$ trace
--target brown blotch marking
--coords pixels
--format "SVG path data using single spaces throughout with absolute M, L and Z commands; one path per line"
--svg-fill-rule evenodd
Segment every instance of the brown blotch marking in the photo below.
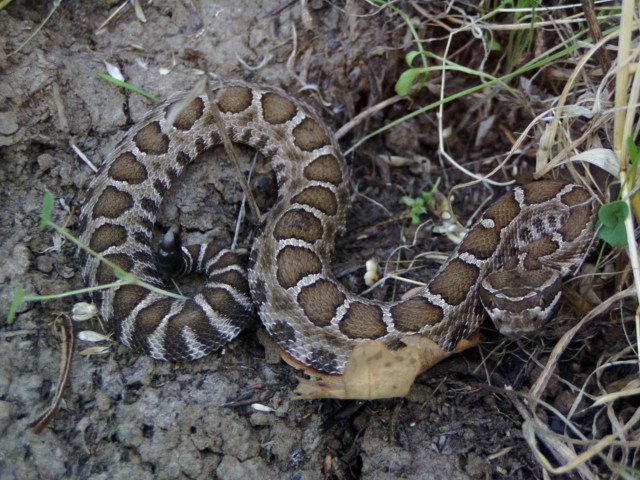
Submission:
M 239 291 L 243 293 L 249 292 L 247 278 L 237 271 L 233 270 L 228 271 L 208 277 L 210 282 L 223 283 L 229 285 Z
M 520 207 L 518 203 L 515 199 L 515 193 L 511 192 L 506 194 L 484 212 L 483 218 L 490 219 L 495 222 L 495 227 L 499 230 L 509 224 L 520 212 Z
M 88 254 L 84 249 L 80 249 L 78 252 L 78 253 L 80 264 L 84 265 L 86 262 L 88 258 Z
M 314 119 L 307 117 L 297 126 L 293 130 L 294 142 L 299 148 L 305 151 L 312 151 L 330 144 L 330 139 L 322 125 Z
M 530 204 L 542 203 L 551 199 L 561 191 L 568 183 L 564 181 L 558 181 L 550 180 L 548 181 L 543 181 L 530 183 L 522 187 L 524 194 L 525 201 Z
M 332 155 L 324 155 L 317 158 L 304 168 L 303 175 L 309 180 L 328 182 L 338 186 L 343 180 L 341 165 L 338 159 Z
M 198 341 L 208 346 L 207 350 L 214 350 L 219 344 L 219 337 L 220 333 L 209 321 L 202 307 L 190 299 L 186 301 L 181 311 L 170 319 L 167 325 L 165 346 L 172 357 L 178 357 L 182 356 L 189 351 L 182 335 L 182 332 L 185 327 L 189 327 L 195 335 Z
M 433 293 L 441 296 L 450 304 L 455 306 L 463 302 L 468 296 L 470 290 L 477 281 L 479 273 L 479 269 L 475 266 L 458 259 L 456 259 L 451 262 L 441 271 L 437 275 L 429 285 L 429 290 Z
M 294 286 L 303 278 L 309 275 L 322 273 L 322 265 L 317 255 L 308 249 L 290 246 L 286 246 L 278 252 L 276 259 L 277 269 L 277 279 L 279 284 L 284 288 L 289 288 Z
M 197 138 L 196 142 L 195 143 L 195 149 L 196 155 L 197 155 L 203 152 L 206 148 L 206 144 L 203 138 Z
M 497 308 L 505 311 L 518 312 L 537 307 L 544 307 L 549 306 L 561 288 L 561 277 L 557 274 L 552 282 L 553 271 L 549 270 L 536 269 L 531 271 L 509 270 L 493 272 L 488 278 L 489 282 L 495 291 L 503 293 L 507 297 L 495 295 L 481 287 L 480 294 L 484 305 L 489 308 Z M 535 295 L 530 295 L 535 290 L 539 290 L 544 287 L 543 291 L 537 291 Z M 519 297 L 527 297 L 520 300 L 514 300 Z
M 95 218 L 104 217 L 113 219 L 118 217 L 130 209 L 134 206 L 133 198 L 128 192 L 121 191 L 114 187 L 108 186 L 100 195 L 93 209 L 93 217 Z
M 241 321 L 248 315 L 248 311 L 240 304 L 233 297 L 227 290 L 220 288 L 207 286 L 202 289 L 201 293 L 211 308 L 233 321 Z
M 135 261 L 140 263 L 155 264 L 155 259 L 149 252 L 140 250 L 139 251 L 135 251 L 132 255 L 132 256 Z
M 109 176 L 115 180 L 126 182 L 130 184 L 138 184 L 143 182 L 149 177 L 145 166 L 140 162 L 136 158 L 132 153 L 126 152 L 120 155 L 114 160 L 109 168 Z
M 344 303 L 345 297 L 333 283 L 325 280 L 320 280 L 302 289 L 297 300 L 307 316 L 315 325 L 322 327 L 328 325 L 336 314 L 336 310 Z
M 161 155 L 167 153 L 169 146 L 169 140 L 168 136 L 162 133 L 159 122 L 155 121 L 141 128 L 133 139 L 139 150 L 145 153 L 153 155 Z
M 164 181 L 160 179 L 156 179 L 153 184 L 154 189 L 155 189 L 159 196 L 163 196 L 165 194 L 169 187 Z
M 146 245 L 150 244 L 152 240 L 152 236 L 149 232 L 137 231 L 133 233 L 133 238 L 139 243 Z
M 569 215 L 560 231 L 565 240 L 572 241 L 580 235 L 585 227 L 589 225 L 592 220 L 593 199 L 587 190 L 582 188 L 576 188 L 562 196 L 562 201 L 570 207 Z
M 204 111 L 204 102 L 199 96 L 182 109 L 175 119 L 173 125 L 176 129 L 184 131 L 190 130 L 198 119 L 201 117 Z M 176 107 L 179 102 L 177 102 L 169 106 L 165 111 L 166 114 Z
M 173 167 L 169 167 L 167 170 L 167 175 L 169 179 L 169 180 L 172 184 L 179 175 L 180 171 L 177 169 Z
M 215 269 L 219 269 L 227 267 L 231 265 L 242 264 L 243 262 L 242 257 L 235 253 L 230 251 L 227 251 L 221 255 L 219 259 L 215 263 Z M 212 245 L 208 245 L 205 254 L 203 258 L 203 263 L 206 264 L 212 259 L 223 249 L 219 246 Z M 213 266 L 210 268 L 214 268 Z
M 159 208 L 155 201 L 149 198 L 143 198 L 141 202 L 140 203 L 141 208 L 150 213 L 155 214 Z
M 292 119 L 296 115 L 297 109 L 295 104 L 288 99 L 275 93 L 268 92 L 262 95 L 262 106 L 264 119 L 271 124 L 282 124 Z
M 114 320 L 119 321 L 127 317 L 136 306 L 149 295 L 149 290 L 145 289 L 144 287 L 132 285 L 126 285 L 119 288 L 115 293 L 113 299 Z
M 166 315 L 169 313 L 173 300 L 167 299 L 160 299 L 152 303 L 148 306 L 140 310 L 136 317 L 135 328 L 136 335 L 144 337 L 153 333 Z
M 295 342 L 295 329 L 285 321 L 278 320 L 271 325 L 269 329 L 271 335 L 280 345 L 285 346 L 291 342 Z
M 144 230 L 148 232 L 152 232 L 154 227 L 154 223 L 150 219 L 144 218 L 140 218 L 139 221 L 140 225 Z
M 178 152 L 176 156 L 176 159 L 177 163 L 183 167 L 185 167 L 190 164 L 191 160 L 191 158 L 187 153 L 183 152 Z
M 390 309 L 394 319 L 394 323 L 397 329 L 404 332 L 415 332 L 419 331 L 426 326 L 433 326 L 443 319 L 444 315 L 441 307 L 431 304 L 426 298 L 415 296 L 399 303 Z
M 531 270 L 540 269 L 542 265 L 538 258 L 543 257 L 553 254 L 560 246 L 549 236 L 544 236 L 528 244 L 524 250 L 526 253 L 524 264 L 525 269 Z
M 387 334 L 387 328 L 383 320 L 383 313 L 381 307 L 356 302 L 350 305 L 342 320 L 339 322 L 339 330 L 350 338 L 375 339 Z
M 96 283 L 99 285 L 107 284 L 116 280 L 113 269 L 104 263 L 101 262 L 98 267 L 96 273 Z M 106 259 L 114 263 L 126 272 L 130 272 L 133 267 L 133 261 L 129 256 L 122 254 L 111 254 L 105 256 Z
M 307 188 L 293 197 L 292 201 L 301 204 L 306 204 L 319 210 L 327 215 L 332 216 L 336 214 L 337 210 L 337 201 L 333 192 L 325 187 L 316 186 L 312 186 Z
M 467 252 L 473 254 L 477 259 L 485 260 L 491 257 L 495 251 L 500 239 L 500 230 L 497 228 L 486 228 L 479 224 L 467 233 L 460 246 L 460 252 Z
M 314 368 L 321 371 L 333 372 L 336 370 L 338 363 L 336 354 L 325 348 L 317 347 L 309 353 L 307 355 L 305 363 Z
M 304 240 L 308 242 L 313 242 L 322 238 L 323 232 L 323 227 L 321 221 L 312 214 L 301 209 L 291 209 L 284 213 L 277 222 L 274 228 L 274 237 L 279 240 L 283 239 L 292 238 Z
M 99 253 L 104 251 L 111 246 L 119 246 L 126 242 L 127 238 L 127 233 L 125 228 L 119 225 L 105 224 L 95 230 L 95 231 L 91 237 L 89 244 L 90 248 Z
M 230 86 L 221 91 L 217 101 L 220 111 L 226 113 L 238 113 L 247 109 L 252 104 L 252 93 L 251 88 L 239 86 Z

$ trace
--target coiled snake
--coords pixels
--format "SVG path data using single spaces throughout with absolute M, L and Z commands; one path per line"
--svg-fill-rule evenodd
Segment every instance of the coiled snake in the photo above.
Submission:
M 165 297 L 136 285 L 119 286 L 94 295 L 103 317 L 113 323 L 118 336 L 126 346 L 142 348 L 154 358 L 173 361 L 198 359 L 238 336 L 255 307 L 269 334 L 293 357 L 316 370 L 340 374 L 351 351 L 358 342 L 375 339 L 392 345 L 404 336 L 419 333 L 428 336 L 448 352 L 477 330 L 484 314 L 481 299 L 501 330 L 507 333 L 538 328 L 559 301 L 560 279 L 580 261 L 593 236 L 595 201 L 583 187 L 561 181 L 540 181 L 516 188 L 490 206 L 430 282 L 412 297 L 394 302 L 379 302 L 355 295 L 340 284 L 331 272 L 330 259 L 336 236 L 344 230 L 348 180 L 346 165 L 331 132 L 310 108 L 276 89 L 239 82 L 211 85 L 227 133 L 233 141 L 254 148 L 270 161 L 277 175 L 279 196 L 253 245 L 247 277 L 240 255 L 209 245 L 180 246 L 168 234 L 164 246 L 176 271 L 199 271 L 208 276 L 205 286 L 186 302 Z M 151 245 L 154 222 L 163 197 L 176 178 L 202 152 L 222 143 L 207 95 L 197 97 L 182 109 L 170 126 L 166 114 L 186 96 L 180 93 L 155 109 L 129 131 L 102 166 L 90 186 L 80 213 L 80 238 L 94 250 L 144 281 L 161 287 L 163 283 Z M 116 281 L 111 268 L 81 251 L 84 278 L 91 286 Z

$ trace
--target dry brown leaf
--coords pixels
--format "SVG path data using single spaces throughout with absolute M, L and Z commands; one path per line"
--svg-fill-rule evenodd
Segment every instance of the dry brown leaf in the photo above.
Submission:
M 376 341 L 362 342 L 351 353 L 342 376 L 327 375 L 308 368 L 296 361 L 286 354 L 282 354 L 286 362 L 298 368 L 302 368 L 306 373 L 321 378 L 317 382 L 299 378 L 299 384 L 295 391 L 297 395 L 295 399 L 310 399 L 327 398 L 371 400 L 406 396 L 417 375 L 427 370 L 449 356 L 479 344 L 479 336 L 476 334 L 469 339 L 461 341 L 455 350 L 445 353 L 437 344 L 427 337 L 419 335 L 406 336 L 402 341 L 408 346 L 399 350 L 390 350 L 382 343 Z

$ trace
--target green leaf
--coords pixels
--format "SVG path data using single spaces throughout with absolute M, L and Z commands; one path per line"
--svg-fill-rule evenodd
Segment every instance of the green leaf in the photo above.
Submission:
M 627 143 L 628 151 L 630 162 L 631 167 L 629 171 L 628 179 L 635 179 L 638 167 L 640 163 L 640 151 L 634 141 L 632 137 L 627 137 Z
M 629 209 L 627 203 L 620 200 L 603 205 L 600 209 L 598 215 L 599 219 L 598 226 L 598 236 L 606 242 L 615 247 L 623 247 L 627 245 L 627 240 L 624 222 L 629 214 Z
M 488 44 L 489 51 L 499 52 L 502 51 L 502 47 L 500 43 L 498 41 L 494 40 L 490 40 L 489 39 Z
M 403 196 L 402 198 L 402 202 L 406 205 L 410 207 L 414 206 L 415 204 L 415 199 L 411 198 L 413 197 Z
M 632 137 L 628 137 L 627 139 L 627 143 L 630 160 L 630 161 L 633 165 L 637 165 L 639 160 L 640 160 L 640 151 L 634 141 Z
M 103 72 L 99 72 L 98 75 L 100 78 L 104 80 L 114 84 L 120 87 L 128 89 L 145 97 L 157 104 L 161 103 L 162 100 L 146 92 L 140 88 L 128 82 L 117 79 L 113 77 L 107 73 Z
M 23 287 L 18 287 L 13 297 L 10 305 L 9 312 L 7 318 L 7 324 L 10 325 L 13 323 L 18 308 L 23 302 L 25 296 Z
M 412 51 L 408 53 L 405 58 L 406 62 L 409 67 L 413 67 L 413 62 L 415 58 L 421 54 L 421 52 L 419 51 Z
M 45 230 L 51 222 L 51 217 L 54 206 L 55 200 L 53 194 L 47 191 L 44 196 L 42 212 L 40 224 L 39 226 L 40 230 Z
M 407 70 L 401 74 L 395 86 L 395 90 L 397 94 L 403 96 L 408 94 L 413 86 L 416 82 L 418 77 L 425 72 L 424 68 L 412 68 Z

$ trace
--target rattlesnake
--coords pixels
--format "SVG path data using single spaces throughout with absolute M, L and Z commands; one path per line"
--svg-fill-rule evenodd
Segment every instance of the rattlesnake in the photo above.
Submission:
M 414 296 L 395 302 L 378 302 L 353 294 L 334 278 L 329 265 L 335 237 L 343 231 L 348 197 L 348 170 L 333 135 L 311 108 L 276 89 L 234 81 L 210 86 L 227 133 L 233 141 L 254 148 L 273 164 L 280 194 L 253 245 L 247 278 L 240 255 L 214 246 L 196 245 L 180 248 L 168 234 L 162 251 L 180 250 L 177 258 L 169 259 L 179 271 L 197 270 L 209 276 L 206 285 L 186 302 L 165 297 L 133 284 L 105 290 L 94 296 L 104 318 L 113 323 L 118 336 L 126 346 L 142 348 L 154 358 L 173 361 L 198 359 L 229 341 L 239 333 L 255 308 L 270 335 L 294 358 L 315 369 L 336 375 L 342 372 L 350 352 L 359 341 L 376 340 L 393 345 L 404 336 L 417 333 L 427 335 L 447 352 L 476 331 L 484 315 L 480 296 L 501 330 L 508 332 L 541 324 L 542 315 L 554 309 L 559 297 L 559 276 L 568 274 L 584 254 L 593 235 L 595 202 L 585 188 L 562 181 L 542 181 L 515 188 L 489 207 L 431 281 Z M 166 116 L 187 94 L 178 94 L 156 108 L 130 130 L 106 160 L 90 186 L 80 213 L 80 238 L 94 250 L 147 283 L 163 285 L 151 246 L 153 226 L 163 197 L 176 178 L 202 152 L 222 143 L 207 95 L 198 96 L 182 109 L 170 126 Z M 85 252 L 81 252 L 84 278 L 91 286 L 116 281 L 112 269 Z M 537 282 L 537 286 L 519 285 L 523 278 Z M 504 316 L 507 302 L 517 314 Z M 512 287 L 509 296 L 494 290 Z

